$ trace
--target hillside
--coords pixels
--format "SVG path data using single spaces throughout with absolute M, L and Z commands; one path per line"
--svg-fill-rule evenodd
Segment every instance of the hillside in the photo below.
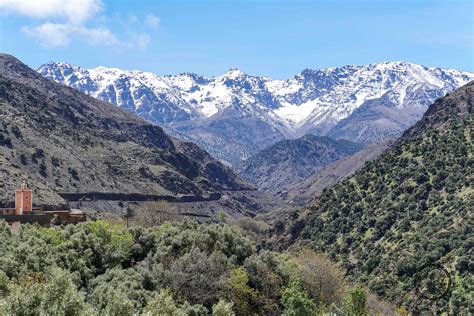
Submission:
M 194 142 L 225 163 L 234 165 L 256 154 L 265 148 L 285 138 L 297 138 L 309 133 L 336 138 L 341 138 L 364 144 L 374 143 L 388 137 L 400 136 L 401 132 L 417 121 L 435 99 L 474 79 L 473 73 L 450 69 L 432 68 L 406 62 L 386 62 L 367 65 L 354 65 L 318 70 L 307 69 L 289 79 L 277 80 L 261 76 L 253 76 L 237 69 L 231 69 L 221 76 L 207 77 L 191 73 L 163 76 L 147 72 L 101 67 L 87 69 L 61 62 L 50 62 L 37 69 L 45 77 L 75 88 L 98 99 L 115 104 L 165 128 L 171 134 Z
M 474 159 L 473 155 L 474 117 L 473 111 L 474 91 L 474 81 L 437 100 L 429 109 L 422 119 L 406 132 L 390 149 L 377 159 L 368 163 L 351 177 L 324 191 L 306 210 L 308 215 L 300 236 L 303 242 L 307 242 L 316 249 L 328 252 L 332 258 L 340 262 L 349 275 L 368 284 L 369 288 L 381 296 L 403 305 L 414 312 L 429 309 L 436 313 L 447 312 L 455 314 L 467 314 L 472 302 L 472 236 L 474 200 Z M 417 283 L 413 278 L 423 265 L 438 264 L 448 271 L 453 282 L 451 291 L 444 297 L 432 300 L 416 291 Z M 433 283 L 427 287 L 436 290 L 437 284 Z
M 277 193 L 289 187 L 293 184 L 303 181 L 328 164 L 342 158 L 353 154 L 361 149 L 361 145 L 349 141 L 341 140 L 335 140 L 325 137 L 320 137 L 312 135 L 307 135 L 298 139 L 286 140 L 281 141 L 263 150 L 256 155 L 236 166 L 235 170 L 241 177 L 265 191 Z
M 326 166 L 305 180 L 297 183 L 280 192 L 280 196 L 298 205 L 303 205 L 308 203 L 323 191 L 323 189 L 328 188 L 340 181 L 350 176 L 363 166 L 367 162 L 377 158 L 395 141 L 388 139 L 372 145 L 370 145 L 350 156 L 338 160 Z
M 48 80 L 13 57 L 2 54 L 0 58 L 0 153 L 2 184 L 0 191 L 0 204 L 9 206 L 13 201 L 13 193 L 23 178 L 27 180 L 34 191 L 36 204 L 59 208 L 68 201 L 88 204 L 91 208 L 119 212 L 122 205 L 134 208 L 138 202 L 149 200 L 162 200 L 184 202 L 219 201 L 223 195 L 230 195 L 234 192 L 244 192 L 252 187 L 241 180 L 226 167 L 195 145 L 173 139 L 164 133 L 162 129 L 124 110 L 81 93 L 76 90 Z M 248 201 L 257 208 L 255 199 L 249 196 Z M 239 210 L 249 210 L 249 207 L 239 207 Z M 100 203 L 107 200 L 111 203 Z

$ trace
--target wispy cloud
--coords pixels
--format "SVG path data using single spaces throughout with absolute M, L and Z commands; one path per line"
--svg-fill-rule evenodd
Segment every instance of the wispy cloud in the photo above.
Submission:
M 36 39 L 42 46 L 51 48 L 63 46 L 67 46 L 75 35 L 76 36 L 81 37 L 91 44 L 112 45 L 118 45 L 122 44 L 112 32 L 109 28 L 90 28 L 79 25 L 72 24 L 50 23 L 48 22 L 32 27 L 23 26 L 22 30 L 24 33 Z
M 22 31 L 28 35 L 37 39 L 43 46 L 50 47 L 66 46 L 70 40 L 70 33 L 68 25 L 63 24 L 51 23 L 46 23 L 33 27 L 22 27 Z
M 143 34 L 131 33 L 130 39 L 120 40 L 110 28 L 104 26 L 96 27 L 90 26 L 90 23 L 97 19 L 97 14 L 104 10 L 104 6 L 101 0 L 0 0 L 0 9 L 9 14 L 16 14 L 32 18 L 40 21 L 40 24 L 29 26 L 23 26 L 22 31 L 29 36 L 37 40 L 42 46 L 51 48 L 63 46 L 67 46 L 73 39 L 78 38 L 82 39 L 91 44 L 97 45 L 116 46 L 128 48 L 134 48 L 145 49 L 149 44 L 152 38 L 147 34 Z M 150 15 L 145 18 L 145 25 L 152 28 L 158 27 L 160 18 Z
M 153 15 L 150 14 L 145 17 L 145 24 L 149 27 L 154 29 L 158 28 L 160 22 L 160 18 L 154 15 Z

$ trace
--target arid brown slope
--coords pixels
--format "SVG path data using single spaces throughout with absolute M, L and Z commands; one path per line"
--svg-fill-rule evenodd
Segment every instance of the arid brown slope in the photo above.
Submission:
M 0 203 L 7 206 L 12 200 L 12 194 L 22 179 L 28 179 L 35 193 L 35 201 L 42 205 L 58 206 L 65 203 L 64 196 L 74 199 L 84 198 L 91 200 L 104 198 L 125 200 L 162 199 L 173 201 L 202 201 L 219 199 L 223 191 L 240 191 L 252 188 L 234 175 L 231 170 L 215 160 L 194 144 L 177 141 L 166 135 L 162 129 L 110 104 L 96 100 L 70 88 L 46 79 L 12 56 L 1 54 L 0 60 L 0 167 L 2 182 L 0 189 Z

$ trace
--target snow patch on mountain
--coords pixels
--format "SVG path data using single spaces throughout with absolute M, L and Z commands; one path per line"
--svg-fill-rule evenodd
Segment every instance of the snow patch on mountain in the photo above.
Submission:
M 185 134 L 195 132 L 196 127 L 206 127 L 206 133 L 217 134 L 221 125 L 230 130 L 221 131 L 238 135 L 242 120 L 255 120 L 267 125 L 279 135 L 286 137 L 298 137 L 308 132 L 325 135 L 340 122 L 350 117 L 355 110 L 370 101 L 379 100 L 396 111 L 412 114 L 416 118 L 437 98 L 465 84 L 474 79 L 474 73 L 457 70 L 427 67 L 407 62 L 387 62 L 365 65 L 349 65 L 338 68 L 330 68 L 319 70 L 307 69 L 287 80 L 275 80 L 265 77 L 251 76 L 238 69 L 231 69 L 223 75 L 209 78 L 192 73 L 184 73 L 173 76 L 161 76 L 148 72 L 123 70 L 116 68 L 99 67 L 87 69 L 61 62 L 49 62 L 37 70 L 46 77 L 75 88 L 96 98 L 109 102 L 136 113 L 144 118 L 170 128 L 174 128 Z M 251 143 L 255 141 L 253 136 L 244 142 Z M 411 124 L 411 118 L 402 124 L 403 126 Z M 221 137 L 218 142 L 224 144 L 227 140 Z M 400 115 L 401 119 L 410 116 Z M 233 124 L 228 120 L 231 115 Z
M 127 71 L 116 68 L 98 67 L 91 69 L 83 69 L 75 65 L 51 62 L 40 67 L 39 72 L 47 77 L 78 89 L 92 96 L 136 111 L 151 101 L 143 94 L 136 93 L 141 90 L 147 90 L 174 108 L 189 114 L 189 119 L 200 117 L 210 118 L 226 108 L 236 108 L 245 114 L 271 116 L 270 122 L 276 120 L 293 129 L 297 129 L 309 122 L 316 126 L 326 120 L 331 120 L 335 123 L 347 117 L 357 108 L 367 100 L 380 98 L 385 94 L 390 93 L 393 100 L 401 107 L 409 103 L 417 103 L 411 97 L 420 89 L 435 89 L 447 92 L 474 79 L 473 73 L 437 68 L 428 68 L 421 65 L 403 62 L 388 62 L 361 66 L 351 65 L 340 68 L 330 68 L 322 70 L 307 70 L 288 80 L 274 80 L 267 78 L 250 76 L 238 69 L 232 69 L 221 76 L 210 78 L 202 77 L 195 74 L 182 74 L 175 76 L 159 76 L 149 72 Z M 159 102 L 149 110 L 160 106 Z

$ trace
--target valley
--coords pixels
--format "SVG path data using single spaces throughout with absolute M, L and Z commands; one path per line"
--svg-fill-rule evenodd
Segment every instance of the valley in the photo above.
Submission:
M 349 316 L 474 315 L 474 1 L 416 1 L 300 1 L 278 0 L 253 1 L 179 0 L 171 1 L 55 0 L 0 0 L 0 316 Z
M 12 194 L 21 181 L 27 181 L 35 197 L 34 209 L 80 213 L 86 222 L 60 226 L 22 224 L 20 234 L 1 221 L 0 274 L 0 314 L 23 314 L 30 309 L 48 314 L 109 315 L 247 315 L 251 314 L 302 315 L 403 315 L 425 311 L 460 314 L 469 313 L 473 194 L 474 80 L 451 92 L 472 75 L 460 72 L 407 66 L 434 74 L 444 71 L 443 80 L 413 86 L 413 77 L 405 88 L 415 93 L 394 101 L 395 90 L 385 89 L 382 96 L 330 110 L 324 120 L 312 120 L 306 105 L 296 110 L 281 100 L 290 100 L 288 83 L 255 78 L 236 70 L 218 79 L 191 77 L 216 89 L 222 79 L 227 87 L 250 80 L 262 89 L 257 103 L 214 103 L 216 99 L 180 104 L 182 113 L 159 115 L 160 123 L 148 115 L 155 112 L 136 112 L 147 104 L 120 103 L 126 96 L 110 99 L 117 92 L 100 93 L 98 81 L 87 79 L 88 71 L 62 63 L 46 64 L 37 72 L 10 55 L 0 54 L 0 168 L 2 179 L 0 207 L 12 208 Z M 444 280 L 426 290 L 432 295 L 443 294 L 435 301 L 419 293 L 420 272 L 427 267 L 444 271 L 451 282 L 446 290 Z M 90 72 L 99 78 L 115 81 L 130 75 L 146 78 L 151 74 L 100 68 Z M 318 80 L 318 87 L 305 97 L 318 99 L 331 84 Z M 162 114 L 173 107 L 170 99 L 165 99 L 159 108 Z M 34 300 L 27 302 L 18 297 L 26 290 Z M 55 66 L 63 77 L 48 79 Z M 370 67 L 385 69 L 395 67 L 393 62 Z M 308 121 L 297 128 L 295 122 L 307 114 Z M 80 93 L 85 81 L 94 92 Z M 342 67 L 349 77 L 357 67 Z M 257 109 L 273 119 L 250 113 Z M 324 76 L 335 76 L 333 69 L 324 71 Z M 262 105 L 272 98 L 273 108 Z M 168 84 L 177 78 L 165 77 Z
M 173 202 L 182 202 L 182 208 L 192 207 L 193 202 L 216 201 L 217 205 L 206 212 L 209 217 L 215 218 L 219 210 L 239 216 L 247 212 L 255 212 L 266 207 L 261 201 L 269 200 L 264 193 L 253 194 L 255 188 L 238 178 L 230 169 L 214 159 L 194 144 L 178 140 L 167 135 L 161 128 L 118 108 L 46 79 L 10 55 L 0 55 L 0 122 L 2 189 L 0 193 L 0 203 L 6 207 L 12 202 L 11 195 L 22 180 L 26 180 L 35 192 L 37 204 L 51 209 L 62 208 L 71 201 L 87 210 L 105 211 L 121 215 L 124 203 L 133 210 L 138 208 L 142 202 L 163 200 Z M 247 199 L 235 198 L 240 193 L 248 192 Z

